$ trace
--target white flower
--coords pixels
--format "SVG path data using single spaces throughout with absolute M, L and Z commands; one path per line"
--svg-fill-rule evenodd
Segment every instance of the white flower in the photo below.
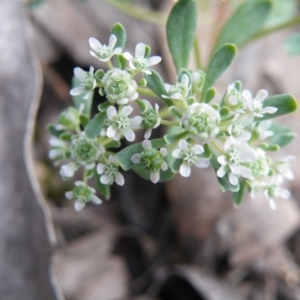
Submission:
M 134 154 L 131 158 L 132 163 L 140 163 L 144 166 L 146 170 L 150 172 L 150 179 L 153 183 L 157 183 L 159 181 L 160 177 L 160 170 L 167 171 L 168 167 L 167 163 L 164 161 L 164 157 L 168 154 L 166 148 L 161 148 L 159 151 L 153 148 L 152 147 L 151 141 L 145 139 L 142 143 L 144 150 L 142 153 L 138 153 Z
M 251 137 L 251 133 L 246 131 L 245 132 L 245 127 L 246 127 L 253 121 L 253 117 L 249 115 L 245 115 L 240 118 L 240 114 L 238 112 L 234 117 L 231 124 L 228 127 L 228 132 L 232 137 L 237 138 L 240 140 L 246 141 L 250 139 Z
M 234 139 L 230 138 L 224 143 L 224 147 L 226 154 L 218 156 L 217 160 L 221 165 L 217 172 L 217 176 L 222 178 L 226 173 L 229 173 L 229 180 L 232 185 L 238 185 L 238 176 L 241 176 L 245 178 L 251 178 L 252 174 L 252 170 L 243 164 L 254 161 L 255 157 L 254 151 L 248 144 L 243 141 L 241 141 Z
M 237 90 L 234 83 L 228 86 L 226 94 L 224 101 L 225 105 L 229 107 L 232 110 L 234 110 L 241 113 L 247 108 L 247 104 L 240 91 Z
M 272 165 L 272 169 L 278 174 L 290 180 L 292 180 L 294 179 L 294 175 L 290 168 L 289 162 L 292 160 L 296 159 L 295 158 L 294 156 L 288 156 L 276 162 Z
M 98 205 L 102 203 L 102 202 L 95 194 L 96 191 L 85 183 L 81 181 L 75 181 L 75 186 L 73 190 L 65 193 L 65 195 L 67 199 L 73 199 L 75 202 L 74 206 L 76 211 L 79 211 L 83 209 L 86 204 L 86 203 L 91 202 Z
M 151 135 L 152 131 L 152 129 L 156 128 L 160 125 L 161 119 L 161 118 L 159 115 L 159 108 L 158 104 L 155 104 L 155 111 L 154 109 L 150 102 L 147 100 L 141 100 L 146 104 L 147 108 L 145 112 L 144 111 L 142 116 L 143 118 L 141 125 L 142 128 L 147 129 L 144 135 L 145 140 L 146 139 L 149 139 Z
M 162 95 L 162 98 L 170 99 L 174 100 L 183 101 L 187 99 L 188 97 L 189 91 L 191 86 L 189 80 L 189 78 L 185 73 L 182 77 L 180 82 L 177 82 L 175 86 L 167 84 L 165 84 L 165 88 L 167 92 L 167 95 Z
M 187 113 L 183 115 L 182 120 L 183 127 L 188 131 L 194 136 L 198 137 L 202 141 L 206 141 L 210 139 L 215 137 L 219 132 L 218 124 L 220 123 L 221 117 L 218 111 L 208 104 L 204 103 L 194 103 L 189 106 Z
M 141 43 L 140 43 L 136 45 L 135 52 L 135 57 L 132 56 L 129 52 L 125 52 L 123 55 L 129 62 L 129 66 L 132 70 L 136 70 L 141 71 L 147 74 L 151 74 L 151 71 L 147 69 L 151 66 L 158 64 L 161 60 L 161 56 L 154 56 L 149 58 L 145 57 L 145 48 L 146 50 L 145 44 Z
M 124 106 L 118 114 L 115 106 L 109 106 L 106 112 L 108 118 L 107 127 L 106 129 L 104 128 L 101 134 L 106 135 L 110 138 L 117 140 L 121 139 L 120 133 L 124 134 L 125 138 L 130 142 L 134 141 L 135 137 L 135 132 L 131 129 L 138 129 L 142 121 L 142 116 L 136 116 L 131 119 L 127 116 L 129 116 L 133 110 L 133 108 L 129 106 Z
M 255 98 L 252 98 L 252 94 L 248 90 L 244 90 L 242 94 L 247 103 L 248 109 L 257 117 L 263 117 L 263 115 L 267 113 L 272 114 L 276 112 L 278 108 L 274 107 L 263 107 L 263 101 L 267 98 L 268 94 L 268 92 L 267 91 L 262 89 L 263 90 L 259 90 Z
M 124 178 L 122 174 L 118 171 L 118 165 L 116 160 L 114 156 L 109 156 L 108 161 L 108 163 L 106 164 L 99 163 L 97 166 L 97 170 L 98 174 L 103 174 L 100 178 L 101 183 L 104 184 L 111 184 L 115 181 L 118 185 L 124 185 Z
M 117 42 L 117 39 L 115 35 L 111 34 L 109 38 L 109 42 L 108 46 L 106 45 L 101 44 L 98 40 L 92 37 L 89 40 L 90 47 L 93 49 L 90 52 L 91 55 L 97 58 L 101 61 L 105 62 L 110 60 L 111 57 L 122 52 L 122 48 L 120 47 L 114 48 Z
M 193 93 L 197 93 L 201 91 L 205 80 L 206 75 L 204 71 L 202 70 L 199 70 L 191 72 L 192 88 Z
M 266 152 L 263 150 L 259 148 L 256 148 L 254 149 L 255 153 L 255 160 L 249 163 L 246 163 L 246 166 L 250 168 L 252 172 L 252 176 L 251 180 L 260 180 L 269 174 L 270 170 L 270 159 L 266 156 Z
M 66 165 L 63 165 L 60 170 L 60 174 L 63 178 L 68 179 L 74 176 L 75 172 L 78 170 L 79 166 L 78 164 L 74 162 L 71 162 Z
M 67 144 L 63 141 L 55 137 L 51 137 L 50 141 L 49 139 L 49 144 L 51 145 L 51 149 L 49 152 L 49 158 L 54 160 L 58 159 L 62 159 L 66 158 L 67 153 L 69 152 L 69 148 Z
M 274 132 L 269 130 L 266 130 L 271 126 L 272 122 L 270 120 L 267 120 L 256 123 L 253 123 L 252 128 L 252 133 L 256 139 L 257 138 L 258 140 L 262 140 L 266 139 L 274 134 Z
M 209 159 L 200 157 L 200 153 L 201 155 L 204 151 L 203 147 L 199 145 L 195 145 L 192 147 L 184 140 L 180 140 L 179 144 L 178 145 L 179 149 L 175 149 L 172 153 L 173 158 L 181 159 L 183 160 L 179 170 L 181 175 L 184 177 L 189 177 L 191 172 L 191 166 L 194 165 L 198 167 L 199 168 L 205 168 L 209 166 Z
M 278 198 L 287 199 L 290 197 L 290 192 L 286 189 L 283 188 L 279 185 L 281 185 L 283 181 L 283 177 L 281 176 L 273 176 L 269 182 L 255 182 L 251 183 L 251 197 L 254 198 L 256 197 L 257 193 L 263 193 L 265 197 L 269 200 L 270 206 L 272 210 L 276 210 L 276 204 L 274 200 L 274 198 Z
M 102 83 L 104 84 L 104 89 L 107 99 L 113 104 L 117 103 L 118 104 L 123 105 L 135 100 L 138 98 L 138 94 L 136 91 L 137 87 L 137 83 L 132 79 L 130 73 L 125 70 L 122 70 L 115 68 L 110 70 L 106 73 L 102 79 Z
M 70 94 L 73 96 L 84 94 L 83 98 L 87 100 L 90 94 L 91 94 L 93 90 L 96 86 L 96 81 L 93 74 L 95 68 L 91 67 L 90 68 L 89 72 L 85 72 L 82 68 L 77 67 L 73 70 L 75 75 L 80 81 L 81 82 L 79 87 L 76 87 L 70 90 Z

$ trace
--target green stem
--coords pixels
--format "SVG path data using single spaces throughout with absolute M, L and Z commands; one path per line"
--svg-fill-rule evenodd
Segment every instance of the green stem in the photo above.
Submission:
M 161 124 L 163 125 L 172 126 L 180 126 L 180 122 L 176 121 L 161 120 Z
M 201 69 L 201 54 L 199 44 L 198 38 L 196 37 L 194 41 L 194 53 L 196 64 L 197 69 Z
M 88 171 L 86 168 L 84 171 L 83 177 L 83 181 L 86 185 L 87 182 L 87 178 L 88 180 L 87 175 Z
M 252 38 L 248 40 L 241 46 L 244 46 L 250 42 L 251 42 L 260 38 L 278 31 L 281 30 L 288 28 L 292 26 L 299 25 L 300 23 L 300 16 L 299 16 L 279 25 L 268 28 L 260 31 L 251 37 Z
M 138 87 L 137 90 L 138 93 L 143 95 L 151 97 L 158 98 L 156 94 L 152 91 L 150 89 Z
M 220 153 L 220 154 L 225 155 L 225 152 L 219 145 L 216 141 L 212 141 L 209 143 L 210 145 L 211 146 Z
M 128 3 L 121 3 L 120 1 L 116 0 L 106 0 L 107 3 L 113 6 L 124 13 L 134 18 L 151 23 L 159 25 L 163 25 L 165 24 L 167 19 L 167 15 L 166 14 L 147 9 Z
M 110 60 L 106 62 L 107 65 L 109 69 L 113 69 L 113 66 Z
M 170 117 L 169 110 L 169 108 L 167 107 L 163 107 L 163 108 L 159 110 L 159 115 L 161 118 L 165 118 Z

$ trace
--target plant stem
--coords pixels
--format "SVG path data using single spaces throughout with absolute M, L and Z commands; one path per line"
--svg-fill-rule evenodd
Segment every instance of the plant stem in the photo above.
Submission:
M 113 66 L 111 62 L 110 61 L 110 60 L 106 62 L 107 65 L 109 69 L 113 69 Z
M 147 9 L 134 5 L 127 3 L 121 3 L 120 1 L 114 0 L 106 0 L 107 3 L 113 6 L 124 13 L 134 18 L 151 23 L 159 25 L 163 25 L 165 24 L 167 19 L 167 15 L 166 14 Z
M 86 185 L 87 181 L 87 174 L 88 170 L 86 168 L 84 171 L 83 177 L 83 181 Z
M 145 88 L 138 87 L 137 90 L 137 92 L 143 95 L 151 97 L 158 98 L 156 94 L 149 89 Z
M 180 122 L 176 121 L 161 120 L 161 124 L 169 126 L 179 126 L 180 124 Z

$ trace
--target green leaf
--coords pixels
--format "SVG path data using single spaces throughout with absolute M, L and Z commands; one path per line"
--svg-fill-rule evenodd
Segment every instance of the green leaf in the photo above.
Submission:
M 84 103 L 84 110 L 81 112 L 89 117 L 90 117 L 91 113 L 91 108 L 94 94 L 93 90 L 89 95 L 88 99 L 83 99 L 83 95 L 72 96 L 72 99 L 75 106 L 79 111 L 82 103 L 83 105 Z M 74 76 L 73 75 L 72 82 L 72 88 L 80 86 L 80 80 Z
M 261 118 L 257 118 L 254 120 L 259 121 L 270 119 L 273 118 L 286 114 L 290 113 L 296 110 L 297 108 L 297 100 L 292 96 L 287 94 L 283 94 L 281 95 L 277 95 L 269 97 L 264 101 L 263 102 L 263 107 L 275 107 L 279 109 L 274 113 L 272 114 L 267 113 Z
M 145 113 L 145 112 L 147 109 L 147 105 L 142 100 L 138 99 L 137 98 L 136 102 L 138 105 L 140 109 L 141 113 Z
M 111 196 L 110 189 L 110 185 L 102 184 L 100 181 L 100 176 L 96 170 L 95 171 L 95 176 L 96 184 L 98 188 L 101 193 L 105 198 L 107 200 L 109 200 Z
M 180 113 L 179 111 L 175 106 L 171 106 L 169 109 L 169 113 L 173 116 L 177 117 L 181 119 L 182 117 L 181 111 Z
M 201 101 L 208 102 L 207 91 L 214 85 L 217 80 L 223 73 L 228 67 L 231 63 L 235 55 L 236 55 L 237 49 L 234 44 L 225 44 L 220 48 L 216 51 L 210 62 L 203 87 Z
M 146 75 L 145 73 L 144 78 L 145 78 L 147 82 L 147 86 L 169 107 L 173 105 L 172 101 L 169 99 L 162 98 L 162 95 L 166 95 L 168 94 L 165 88 L 164 82 L 163 81 L 160 75 L 156 72 L 152 70 L 150 75 Z
M 296 33 L 298 34 L 293 35 L 286 40 L 284 44 L 284 50 L 285 50 L 287 54 L 292 55 L 296 55 L 300 54 L 300 33 Z
M 100 112 L 104 112 L 106 111 L 108 107 L 112 105 L 112 103 L 108 101 L 105 101 L 105 102 L 98 105 L 98 109 Z
M 227 172 L 224 176 L 224 177 L 221 178 L 216 175 L 217 178 L 221 186 L 224 190 L 228 190 L 234 192 L 238 191 L 239 189 L 239 184 L 235 186 L 231 184 L 228 177 L 228 173 Z M 211 163 L 215 171 L 216 172 L 217 172 L 221 165 L 219 164 L 217 160 L 217 156 L 215 152 L 210 149 L 212 155 L 211 156 Z
M 220 109 L 220 113 L 221 117 L 225 117 L 229 115 L 231 111 L 230 108 L 226 107 L 228 106 L 224 106 Z
M 121 54 L 119 55 L 115 55 L 114 57 L 115 67 L 123 70 L 125 69 L 127 62 L 126 58 Z
M 106 114 L 105 112 L 101 112 L 97 114 L 96 114 L 93 119 L 90 120 L 85 130 L 86 136 L 89 139 L 93 139 L 97 138 L 100 134 L 102 129 L 102 127 L 106 118 Z
M 79 117 L 81 124 L 85 127 L 86 127 L 89 121 L 89 117 L 87 115 L 83 114 L 82 113 Z
M 181 139 L 185 139 L 188 135 L 188 132 L 184 131 L 181 131 L 181 132 L 174 134 L 168 134 L 164 136 L 165 141 L 169 144 L 172 144 L 178 141 L 178 143 Z
M 121 47 L 123 50 L 126 42 L 126 31 L 122 24 L 118 23 L 115 23 L 112 28 L 111 31 L 116 37 L 117 38 L 117 42 L 114 48 L 116 48 Z
M 262 28 L 267 19 L 270 10 L 272 6 L 272 0 L 258 0 L 256 1 L 248 1 L 238 7 L 234 13 L 224 26 L 217 40 L 216 49 L 226 43 L 233 43 L 239 46 L 240 45 L 246 42 L 256 33 Z
M 206 102 L 210 102 L 215 96 L 216 94 L 216 90 L 213 86 L 212 88 L 209 88 L 206 93 L 205 100 L 206 98 Z
M 172 168 L 173 172 L 174 172 L 178 173 L 180 169 L 180 167 L 183 161 L 183 159 L 175 159 L 173 163 Z
M 67 141 L 71 141 L 72 137 L 72 135 L 68 133 L 63 133 L 58 137 L 62 140 Z
M 55 124 L 49 124 L 47 127 L 48 130 L 50 134 L 58 138 L 66 131 L 61 130 L 57 130 L 55 127 Z
M 138 144 L 131 145 L 120 151 L 115 155 L 116 160 L 118 161 L 123 170 L 127 171 L 128 170 L 132 167 L 133 163 L 132 164 L 131 158 L 134 154 L 139 153 L 141 153 L 144 149 L 142 145 L 142 143 L 136 143 Z M 155 139 L 151 140 L 152 146 L 154 149 L 160 148 L 166 145 L 164 138 L 158 138 L 160 139 Z
M 285 126 L 280 124 L 274 123 L 273 123 L 268 130 L 270 130 L 274 132 L 274 135 L 269 138 L 268 141 L 271 144 L 275 144 L 281 147 L 283 147 L 290 143 L 297 135 L 292 130 Z
M 180 0 L 175 4 L 170 13 L 169 17 L 167 21 L 166 29 L 167 39 L 169 47 L 177 73 L 182 68 L 187 67 L 191 49 L 194 41 L 197 22 L 197 6 L 195 1 L 189 0 Z
M 120 148 L 121 144 L 121 143 L 120 141 L 113 140 L 109 141 L 106 145 L 105 143 L 105 147 L 106 149 L 113 148 Z
M 259 145 L 258 146 L 258 147 L 266 151 L 276 151 L 280 150 L 280 147 L 278 145 L 274 144 L 263 143 Z
M 245 180 L 241 180 L 243 181 L 240 181 L 240 187 L 238 191 L 237 192 L 233 192 L 233 196 L 232 201 L 233 199 L 233 203 L 235 206 L 239 206 L 242 202 L 244 198 L 244 194 L 246 185 L 246 181 Z

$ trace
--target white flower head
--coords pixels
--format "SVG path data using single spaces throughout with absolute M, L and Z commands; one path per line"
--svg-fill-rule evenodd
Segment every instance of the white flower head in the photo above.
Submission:
M 241 117 L 239 113 L 237 113 L 234 117 L 231 124 L 228 127 L 228 133 L 229 133 L 231 137 L 237 138 L 240 140 L 246 141 L 250 139 L 251 137 L 251 133 L 245 130 L 245 126 L 246 127 L 253 121 L 253 117 L 249 115 L 245 115 Z
M 165 88 L 167 92 L 167 95 L 162 95 L 162 99 L 163 98 L 180 101 L 184 101 L 188 98 L 190 87 L 191 89 L 191 83 L 189 82 L 189 78 L 187 74 L 184 74 L 181 78 L 180 82 L 177 82 L 175 86 L 173 85 L 165 84 Z
M 70 94 L 73 96 L 84 94 L 83 98 L 87 100 L 90 94 L 91 94 L 93 90 L 96 86 L 96 81 L 93 73 L 95 68 L 91 67 L 90 68 L 89 72 L 86 72 L 82 69 L 78 67 L 77 66 L 74 70 L 74 75 L 75 73 L 76 78 L 78 78 L 80 82 L 80 86 L 74 88 L 70 90 Z
M 231 110 L 236 111 L 242 113 L 247 107 L 247 103 L 246 101 L 239 90 L 237 90 L 234 83 L 233 83 L 228 86 L 226 94 L 224 100 L 225 105 L 229 107 Z
M 140 128 L 140 125 L 142 121 L 142 116 L 136 116 L 131 119 L 128 117 L 134 109 L 130 106 L 126 106 L 122 107 L 121 111 L 117 112 L 116 108 L 113 106 L 109 106 L 106 112 L 108 119 L 101 133 L 103 135 L 105 135 L 115 140 L 120 140 L 122 133 L 128 141 L 132 142 L 135 138 L 135 132 L 131 129 L 136 129 Z
M 191 72 L 192 88 L 193 93 L 197 93 L 202 91 L 202 89 L 206 76 L 205 72 L 204 71 L 199 69 L 200 70 L 198 70 Z
M 106 73 L 102 79 L 102 83 L 104 84 L 104 91 L 108 100 L 113 104 L 117 103 L 118 104 L 123 105 L 127 104 L 132 101 L 136 100 L 138 98 L 138 94 L 136 91 L 138 86 L 136 82 L 131 77 L 130 73 L 125 70 L 122 70 L 115 68 L 110 70 Z
M 266 121 L 257 122 L 253 123 L 251 127 L 252 131 L 252 135 L 257 139 L 260 140 L 264 140 L 273 135 L 274 133 L 273 131 L 269 130 L 268 130 L 272 123 L 270 120 L 264 120 Z
M 219 112 L 210 105 L 205 103 L 193 103 L 188 109 L 186 114 L 182 118 L 182 123 L 185 130 L 189 131 L 193 136 L 198 137 L 202 142 L 207 141 L 211 138 L 214 138 L 219 132 L 218 124 L 220 123 L 221 118 Z
M 260 180 L 268 175 L 270 171 L 270 158 L 268 157 L 267 156 L 265 151 L 259 148 L 255 148 L 254 150 L 255 154 L 255 158 L 256 159 L 251 162 L 244 164 L 251 170 L 252 174 L 251 180 Z
M 276 174 L 280 175 L 288 179 L 288 180 L 292 180 L 294 179 L 294 175 L 290 168 L 290 161 L 294 160 L 296 158 L 293 156 L 288 156 L 276 162 L 272 165 L 272 169 L 274 170 Z
M 135 57 L 134 57 L 128 52 L 126 52 L 122 55 L 129 61 L 129 65 L 130 69 L 144 72 L 146 74 L 151 74 L 151 72 L 148 68 L 159 63 L 161 61 L 161 57 L 159 56 L 154 56 L 149 58 L 145 57 L 146 45 L 142 43 L 140 43 L 136 45 L 135 50 Z
M 74 200 L 75 202 L 74 206 L 76 211 L 79 211 L 83 209 L 86 204 L 86 203 L 91 202 L 98 205 L 102 203 L 102 202 L 95 194 L 96 190 L 91 187 L 90 187 L 85 183 L 81 181 L 75 181 L 75 186 L 73 190 L 65 193 L 65 195 L 67 199 Z
M 232 185 L 237 185 L 239 176 L 246 178 L 252 178 L 252 172 L 250 168 L 246 166 L 246 163 L 249 163 L 255 160 L 255 153 L 253 149 L 245 142 L 230 138 L 224 143 L 225 155 L 218 156 L 217 160 L 221 165 L 217 172 L 217 176 L 221 178 L 227 173 L 228 173 L 229 180 Z
M 283 188 L 279 185 L 281 185 L 283 181 L 283 177 L 281 176 L 274 176 L 267 182 L 261 182 L 255 181 L 251 183 L 251 198 L 255 198 L 258 193 L 262 193 L 266 197 L 270 204 L 271 209 L 275 211 L 277 207 L 274 199 L 277 198 L 288 199 L 290 196 L 290 192 L 286 189 Z
M 81 166 L 74 162 L 71 162 L 67 164 L 62 166 L 60 170 L 60 175 L 63 177 L 61 178 L 67 179 L 72 178 L 77 170 L 79 169 L 79 167 Z
M 244 90 L 242 93 L 243 98 L 246 100 L 248 108 L 249 111 L 253 113 L 254 116 L 259 117 L 263 117 L 263 115 L 267 113 L 271 114 L 275 113 L 278 109 L 276 107 L 272 107 L 268 106 L 269 107 L 263 107 L 263 103 L 267 97 L 268 96 L 268 92 L 267 91 L 262 89 L 263 90 L 259 90 L 255 98 L 252 98 L 252 94 L 248 90 Z
M 147 100 L 142 100 L 146 105 L 147 109 L 143 112 L 142 116 L 143 120 L 142 119 L 141 127 L 144 129 L 146 129 L 144 136 L 145 139 L 149 139 L 151 135 L 152 131 L 152 129 L 156 128 L 160 125 L 161 119 L 161 118 L 159 115 L 159 108 L 158 104 L 155 104 L 155 110 L 149 101 Z
M 111 185 L 114 181 L 119 185 L 124 185 L 124 178 L 122 174 L 118 171 L 118 165 L 116 160 L 114 156 L 109 156 L 108 161 L 106 164 L 100 163 L 97 165 L 97 171 L 101 176 L 99 181 L 103 184 L 107 184 Z
M 51 146 L 51 148 L 49 152 L 49 158 L 55 160 L 63 159 L 67 158 L 70 152 L 69 146 L 68 146 L 66 142 L 55 137 L 51 137 L 50 141 L 49 139 L 49 143 Z
M 200 155 L 204 152 L 204 148 L 200 145 L 195 145 L 191 147 L 185 140 L 180 140 L 178 147 L 180 149 L 175 149 L 172 153 L 173 158 L 182 159 L 182 163 L 180 167 L 180 174 L 184 177 L 189 177 L 191 172 L 191 166 L 194 165 L 199 168 L 205 168 L 209 166 L 209 159 L 207 158 L 200 157 Z
M 164 158 L 167 154 L 167 152 L 166 148 L 162 148 L 159 150 L 152 148 L 152 145 L 150 140 L 144 140 L 142 144 L 144 151 L 135 154 L 131 157 L 131 161 L 134 163 L 141 163 L 144 167 L 146 170 L 150 172 L 150 179 L 153 183 L 157 183 L 159 181 L 160 177 L 160 170 L 166 171 L 168 168 L 168 166 Z
M 97 58 L 101 61 L 106 62 L 110 60 L 113 55 L 119 54 L 123 51 L 121 47 L 114 48 L 117 42 L 117 37 L 113 34 L 111 34 L 109 38 L 109 42 L 108 46 L 106 45 L 101 44 L 98 40 L 92 37 L 89 40 L 90 47 L 93 49 L 90 52 L 91 55 Z

